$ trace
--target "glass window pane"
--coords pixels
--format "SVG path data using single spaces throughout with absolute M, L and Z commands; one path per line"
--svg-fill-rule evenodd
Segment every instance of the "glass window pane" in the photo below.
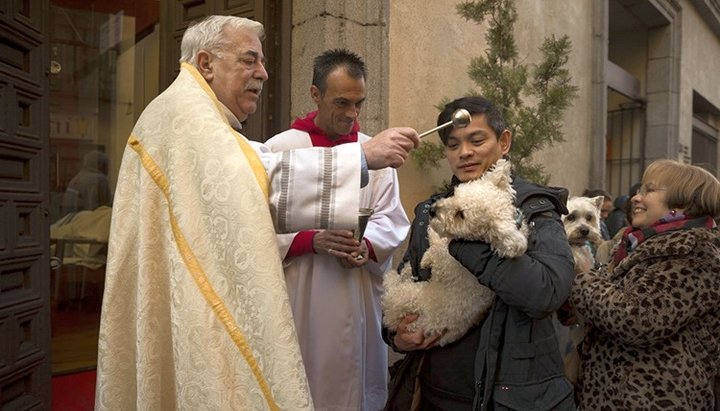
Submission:
M 147 103 L 158 94 L 159 62 L 159 1 L 142 2 L 125 0 L 105 1 L 51 0 L 50 16 L 51 24 L 50 57 L 55 74 L 50 77 L 50 143 L 51 253 L 54 257 L 51 294 L 52 320 L 52 370 L 55 375 L 96 368 L 97 338 L 105 272 L 105 265 L 113 192 L 122 155 L 127 139 L 138 116 Z

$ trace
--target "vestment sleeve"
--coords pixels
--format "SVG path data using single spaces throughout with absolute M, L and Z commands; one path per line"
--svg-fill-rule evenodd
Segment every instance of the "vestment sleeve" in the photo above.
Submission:
M 370 198 L 362 204 L 367 204 L 375 210 L 369 221 L 364 236 L 372 245 L 377 261 L 370 260 L 366 267 L 373 274 L 381 276 L 391 268 L 392 257 L 394 252 L 401 244 L 407 235 L 410 227 L 409 221 L 400 200 L 398 180 L 396 170 L 389 168 L 371 171 L 370 184 L 363 189 L 363 195 Z
M 353 229 L 356 225 L 359 206 L 361 167 L 360 144 L 345 144 L 330 148 L 316 147 L 297 149 L 276 153 L 272 153 L 268 147 L 256 142 L 251 143 L 260 156 L 270 179 L 270 188 L 269 205 L 275 228 L 277 233 L 288 233 L 311 229 Z

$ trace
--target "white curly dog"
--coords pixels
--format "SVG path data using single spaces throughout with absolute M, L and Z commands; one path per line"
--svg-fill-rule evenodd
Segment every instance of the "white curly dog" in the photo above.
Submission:
M 436 344 L 440 346 L 446 345 L 460 338 L 473 326 L 479 323 L 489 311 L 495 296 L 494 292 L 484 286 L 448 252 L 448 243 L 454 238 L 485 241 L 500 257 L 516 257 L 525 253 L 527 246 L 528 226 L 514 205 L 515 191 L 511 185 L 511 163 L 501 158 L 495 165 L 479 179 L 460 184 L 455 188 L 454 195 L 437 201 L 433 208 L 434 214 L 428 228 L 429 247 L 421 259 L 421 268 L 431 268 L 431 278 L 427 281 L 417 281 L 413 279 L 411 266 L 407 263 L 399 274 L 395 269 L 384 276 L 383 323 L 392 332 L 396 332 L 398 325 L 407 314 L 418 314 L 418 319 L 411 324 L 415 329 L 422 328 L 426 336 L 445 332 Z

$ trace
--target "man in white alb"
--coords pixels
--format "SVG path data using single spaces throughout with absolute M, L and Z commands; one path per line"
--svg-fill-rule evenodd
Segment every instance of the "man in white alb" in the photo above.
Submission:
M 360 192 L 360 207 L 373 209 L 361 242 L 356 241 L 351 230 L 341 229 L 308 230 L 278 235 L 280 253 L 284 260 L 285 277 L 315 410 L 375 411 L 382 408 L 387 396 L 388 352 L 381 334 L 382 309 L 380 302 L 384 274 L 392 265 L 392 254 L 408 234 L 409 222 L 400 201 L 397 174 L 393 168 L 369 171 L 369 183 Z M 295 121 L 290 129 L 277 135 L 265 143 L 272 150 L 278 152 L 307 147 L 337 147 L 351 143 L 367 141 L 371 138 L 359 131 L 358 116 L 365 99 L 366 66 L 358 55 L 343 49 L 327 51 L 315 58 L 310 94 L 318 109 Z

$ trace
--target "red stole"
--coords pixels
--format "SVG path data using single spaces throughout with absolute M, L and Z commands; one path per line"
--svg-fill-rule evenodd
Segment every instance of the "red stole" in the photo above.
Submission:
M 292 123 L 291 128 L 307 132 L 309 133 L 312 144 L 315 147 L 331 147 L 347 143 L 354 143 L 358 141 L 359 124 L 357 120 L 354 123 L 350 133 L 346 135 L 342 136 L 335 140 L 331 140 L 324 131 L 314 124 L 314 120 L 318 113 L 318 110 L 310 113 L 304 118 L 298 118 Z
M 317 115 L 319 111 L 309 112 L 305 118 L 298 118 L 292 123 L 291 128 L 309 133 L 311 141 L 313 147 L 331 147 L 347 143 L 354 143 L 358 141 L 359 124 L 356 119 L 349 134 L 341 136 L 335 140 L 330 139 L 325 132 L 314 123 L 314 119 Z M 313 239 L 316 231 L 312 230 L 307 230 L 297 234 L 294 239 L 286 255 L 286 258 L 311 253 L 316 253 L 313 247 Z M 377 261 L 371 242 L 364 238 L 368 248 L 368 257 L 374 261 Z

